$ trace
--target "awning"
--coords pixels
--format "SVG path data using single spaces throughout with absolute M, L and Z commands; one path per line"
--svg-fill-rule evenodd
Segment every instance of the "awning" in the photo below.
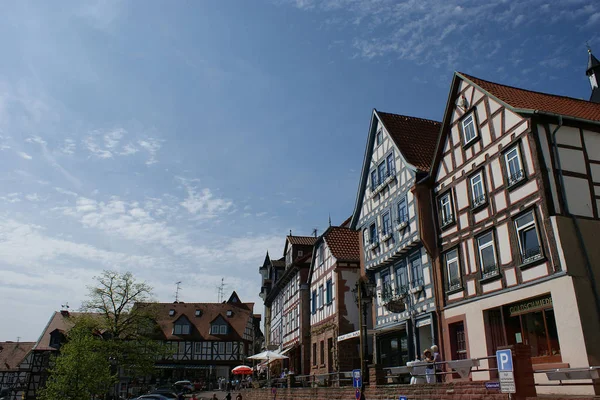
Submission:
M 360 330 L 358 330 L 350 333 L 338 336 L 337 341 L 340 342 L 346 340 L 360 337 Z M 373 330 L 367 330 L 367 335 L 371 335 L 376 332 Z
M 294 348 L 297 346 L 295 345 L 291 345 L 293 346 L 290 346 L 284 349 L 280 352 L 279 353 L 279 354 L 284 355 L 289 352 Z

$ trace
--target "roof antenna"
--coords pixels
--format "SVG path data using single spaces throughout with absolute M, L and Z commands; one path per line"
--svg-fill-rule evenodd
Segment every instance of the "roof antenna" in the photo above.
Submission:
M 317 228 L 314 228 L 312 232 L 315 238 L 317 237 L 317 230 L 318 232 Z
M 331 215 L 329 212 L 329 216 L 328 223 L 329 221 L 329 226 L 330 228 L 332 224 L 331 221 Z
M 224 290 L 225 286 L 224 282 L 224 278 L 222 276 L 221 283 L 218 287 L 217 285 L 218 293 L 218 303 L 222 303 L 224 295 Z
M 589 41 L 590 40 L 586 41 L 586 46 L 588 53 L 589 53 L 593 52 L 591 50 L 590 44 L 589 46 Z
M 67 310 L 71 307 L 68 304 L 68 302 L 64 302 L 66 303 L 61 305 L 61 306 L 63 310 Z
M 292 231 L 290 228 L 289 235 L 290 236 L 292 236 Z
M 180 287 L 180 286 L 182 282 L 181 281 L 177 281 L 179 282 L 176 282 L 176 290 L 175 303 L 178 303 L 179 301 L 178 295 L 181 288 Z

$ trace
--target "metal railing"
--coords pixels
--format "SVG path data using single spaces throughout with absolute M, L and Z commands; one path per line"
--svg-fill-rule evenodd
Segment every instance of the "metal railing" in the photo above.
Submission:
M 407 377 L 410 377 L 410 384 L 429 383 L 440 383 L 444 381 L 447 374 L 457 374 L 462 378 L 467 378 L 474 372 L 484 372 L 497 371 L 497 368 L 492 367 L 484 368 L 481 365 L 481 360 L 495 360 L 497 356 L 487 356 L 478 358 L 432 362 L 418 361 L 408 362 L 406 366 L 390 367 L 384 368 L 388 380 L 397 381 L 406 381 Z
M 352 386 L 352 371 L 341 371 L 339 372 L 335 372 L 323 374 L 299 375 L 293 377 L 291 384 L 294 387 L 333 387 Z
M 511 186 L 520 181 L 524 178 L 524 171 L 522 170 L 520 170 L 512 174 L 508 177 L 508 186 Z
M 548 381 L 555 383 L 535 383 L 536 386 L 579 386 L 594 385 L 600 377 L 600 366 L 589 366 L 591 367 L 579 368 L 563 368 L 543 370 L 534 371 L 534 374 L 546 374 Z M 571 382 L 574 380 L 592 380 L 588 382 Z

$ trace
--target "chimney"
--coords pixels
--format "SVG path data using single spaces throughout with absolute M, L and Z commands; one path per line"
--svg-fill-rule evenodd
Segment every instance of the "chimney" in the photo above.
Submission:
M 64 317 L 69 317 L 70 315 L 68 310 L 64 309 L 60 311 L 61 315 Z

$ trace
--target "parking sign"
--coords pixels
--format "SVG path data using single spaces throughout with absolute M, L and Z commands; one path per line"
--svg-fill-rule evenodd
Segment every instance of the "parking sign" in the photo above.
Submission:
M 516 391 L 513 370 L 513 366 L 512 353 L 510 349 L 506 349 L 504 350 L 498 350 L 496 353 L 497 362 L 499 377 L 500 388 L 502 393 L 515 393 Z
M 352 371 L 353 383 L 353 387 L 356 388 L 361 388 L 362 386 L 362 378 L 361 371 L 360 369 L 356 369 Z

